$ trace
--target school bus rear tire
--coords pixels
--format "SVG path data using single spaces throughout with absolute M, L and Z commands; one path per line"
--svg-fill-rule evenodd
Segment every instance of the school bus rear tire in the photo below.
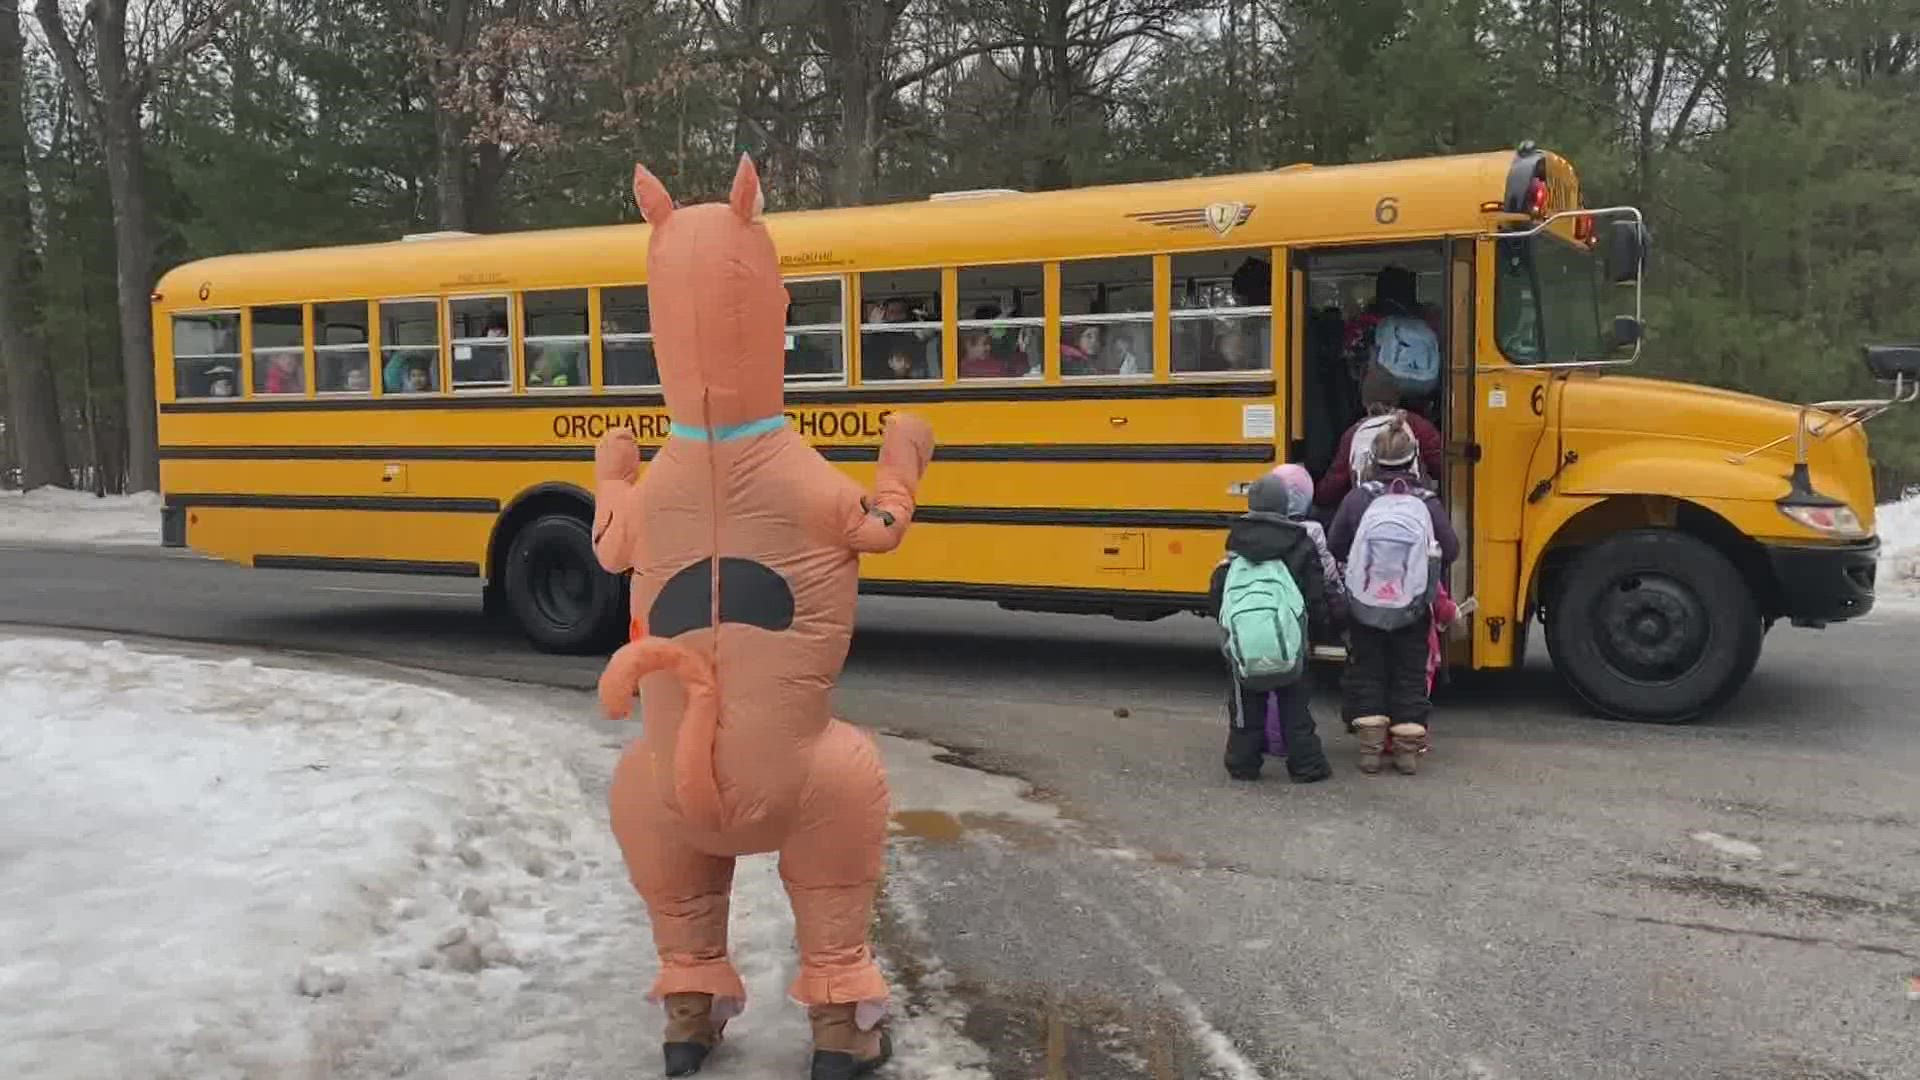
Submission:
M 1751 673 L 1760 653 L 1764 628 L 1752 589 L 1731 561 L 1703 540 L 1678 530 L 1652 528 L 1624 532 L 1586 549 L 1568 566 L 1546 615 L 1548 647 L 1556 669 L 1583 702 L 1609 718 L 1665 724 L 1689 723 L 1711 713 L 1733 697 Z
M 507 606 L 531 642 L 542 651 L 558 653 L 592 653 L 616 646 L 628 619 L 624 582 L 602 570 L 593 552 L 589 522 L 570 514 L 546 514 L 522 526 L 510 545 L 504 573 Z

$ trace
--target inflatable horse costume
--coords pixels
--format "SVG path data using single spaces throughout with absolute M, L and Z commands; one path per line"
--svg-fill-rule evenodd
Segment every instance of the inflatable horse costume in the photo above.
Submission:
M 786 292 L 762 213 L 763 195 L 751 161 L 742 157 L 728 203 L 675 208 L 664 186 L 644 168 L 635 168 L 635 196 L 651 229 L 646 272 L 670 435 L 636 484 L 641 456 L 629 430 L 615 429 L 596 448 L 595 552 L 610 573 L 631 569 L 635 638 L 612 657 L 599 682 L 601 705 L 612 718 L 629 715 L 636 691 L 643 700 L 644 733 L 621 757 L 610 791 L 612 824 L 633 882 L 649 909 L 661 970 L 649 996 L 666 1007 L 664 1051 L 668 1076 L 697 1073 L 730 1018 L 745 1007 L 745 988 L 728 955 L 729 892 L 736 856 L 776 850 L 793 911 L 802 966 L 789 994 L 810 1011 L 814 1080 L 856 1076 L 878 1067 L 892 1051 L 883 1027 L 889 993 L 867 938 L 884 858 L 889 806 L 883 770 L 872 738 L 829 714 L 829 696 L 846 657 L 854 614 L 860 553 L 892 551 L 903 539 L 934 441 L 925 421 L 895 412 L 881 443 L 875 491 L 869 495 L 804 442 L 783 417 Z

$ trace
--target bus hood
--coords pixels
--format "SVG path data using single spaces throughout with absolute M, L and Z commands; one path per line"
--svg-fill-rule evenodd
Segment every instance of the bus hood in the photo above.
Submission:
M 1696 500 L 1774 501 L 1788 494 L 1795 451 L 1798 407 L 1748 394 L 1663 380 L 1582 373 L 1571 376 L 1564 387 L 1558 409 L 1562 451 L 1579 455 L 1561 477 L 1560 489 L 1572 495 L 1661 494 Z M 1808 438 L 1808 461 L 1812 488 L 1820 494 L 1846 502 L 1870 532 L 1873 527 L 1873 483 L 1867 440 L 1862 425 L 1822 439 Z M 1819 536 L 1779 515 L 1780 535 L 1802 540 Z M 1809 420 L 1836 426 L 1842 421 L 1822 413 L 1812 413 Z M 1748 453 L 1777 439 L 1779 444 L 1759 453 Z

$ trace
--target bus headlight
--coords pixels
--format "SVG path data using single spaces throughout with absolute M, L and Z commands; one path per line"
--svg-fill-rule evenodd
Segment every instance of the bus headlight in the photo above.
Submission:
M 1846 505 L 1827 505 L 1783 504 L 1778 507 L 1784 515 L 1807 528 L 1833 536 L 1848 537 L 1865 536 L 1865 531 L 1857 514 Z

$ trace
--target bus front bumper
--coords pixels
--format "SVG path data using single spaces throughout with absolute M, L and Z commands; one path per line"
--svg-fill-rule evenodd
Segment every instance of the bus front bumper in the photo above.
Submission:
M 1779 589 L 1781 617 L 1789 619 L 1795 626 L 1820 626 L 1863 616 L 1872 609 L 1875 597 L 1875 582 L 1880 540 L 1876 537 L 1845 545 L 1812 545 L 1770 544 L 1765 547 Z
M 161 513 L 161 543 L 163 547 L 176 548 L 183 548 L 187 546 L 186 533 L 186 508 L 178 506 L 163 506 Z

